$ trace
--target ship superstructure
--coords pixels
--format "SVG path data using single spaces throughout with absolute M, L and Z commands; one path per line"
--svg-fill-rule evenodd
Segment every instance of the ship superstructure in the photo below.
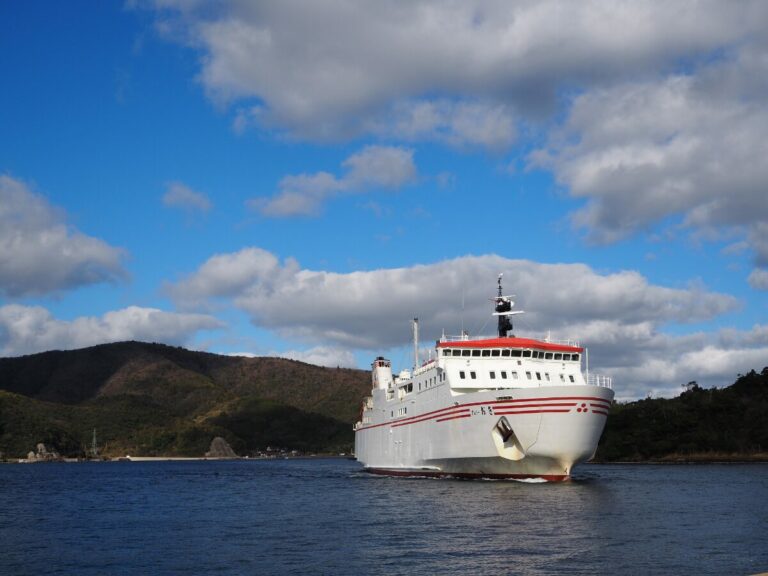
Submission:
M 523 312 L 514 310 L 512 297 L 502 295 L 500 274 L 498 294 L 493 300 L 498 321 L 497 337 L 472 339 L 465 334 L 455 338 L 443 337 L 436 343 L 434 356 L 422 363 L 418 361 L 418 330 L 414 329 L 415 367 L 393 375 L 390 360 L 378 356 L 372 364 L 372 394 L 363 403 L 360 420 L 355 426 L 355 455 L 368 471 L 381 474 L 562 480 L 569 477 L 574 466 L 589 459 L 594 455 L 614 395 L 610 378 L 581 372 L 586 350 L 574 342 L 558 342 L 513 336 L 511 316 Z

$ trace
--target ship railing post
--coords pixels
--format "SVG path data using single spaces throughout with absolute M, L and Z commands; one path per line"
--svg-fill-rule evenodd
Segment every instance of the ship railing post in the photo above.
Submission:
M 585 348 L 585 353 L 586 373 L 586 381 L 588 385 L 589 383 L 589 357 L 588 348 Z

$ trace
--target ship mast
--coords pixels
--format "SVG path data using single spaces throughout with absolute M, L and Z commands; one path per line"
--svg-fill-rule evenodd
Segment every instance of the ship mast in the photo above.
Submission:
M 414 348 L 414 369 L 419 367 L 419 358 L 418 341 L 419 335 L 419 323 L 418 318 L 413 318 L 413 326 Z
M 498 274 L 498 294 L 493 300 L 495 304 L 495 311 L 493 315 L 498 316 L 498 338 L 514 337 L 514 334 L 509 334 L 513 329 L 513 325 L 509 317 L 512 315 L 520 314 L 524 311 L 513 311 L 514 302 L 511 298 L 514 296 L 503 296 L 502 281 L 503 273 Z

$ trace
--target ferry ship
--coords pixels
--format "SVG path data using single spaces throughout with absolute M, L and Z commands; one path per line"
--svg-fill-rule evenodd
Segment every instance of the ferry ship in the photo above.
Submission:
M 393 375 L 390 361 L 380 356 L 372 363 L 372 394 L 364 400 L 359 421 L 355 425 L 355 456 L 368 472 L 385 475 L 470 478 L 568 480 L 575 466 L 592 458 L 605 425 L 614 394 L 611 378 L 589 372 L 587 351 L 575 342 L 515 337 L 511 317 L 524 311 L 514 309 L 513 296 L 504 296 L 499 274 L 497 296 L 492 299 L 498 319 L 497 337 L 471 339 L 465 333 L 458 337 L 440 337 L 429 359 L 421 364 L 418 349 L 418 320 L 414 319 L 414 368 Z M 581 372 L 584 360 L 586 373 Z

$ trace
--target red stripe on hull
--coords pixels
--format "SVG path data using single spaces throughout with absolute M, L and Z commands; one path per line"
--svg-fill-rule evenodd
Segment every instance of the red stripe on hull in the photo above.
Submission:
M 567 396 L 569 397 L 533 398 L 525 398 L 514 400 L 493 400 L 474 402 L 451 406 L 410 417 L 398 419 L 359 428 L 354 432 L 385 426 L 390 426 L 395 427 L 420 422 L 447 415 L 450 411 L 465 409 L 474 406 L 491 406 L 495 409 L 511 409 L 520 407 L 524 404 L 531 404 L 538 401 L 543 406 L 555 406 L 554 402 L 568 400 L 587 401 L 602 403 L 606 405 L 594 404 L 594 407 L 598 407 L 610 410 L 610 402 L 601 398 L 584 396 Z
M 550 482 L 559 482 L 571 479 L 569 475 L 547 475 L 525 474 L 505 474 L 483 473 L 463 473 L 459 472 L 453 473 L 430 470 L 405 470 L 373 468 L 364 468 L 364 471 L 373 474 L 386 476 L 405 477 L 455 478 L 462 479 L 496 479 L 501 480 L 510 479 L 514 480 L 541 479 Z
M 437 419 L 436 422 L 442 422 L 456 419 L 467 418 L 471 416 L 471 415 L 467 413 L 468 414 L 464 414 L 443 418 Z
M 523 410 L 507 411 L 497 410 L 493 413 L 496 415 L 504 415 L 527 414 L 553 413 L 567 413 L 571 410 L 564 410 L 560 409 L 548 410 L 541 409 L 539 410 Z

